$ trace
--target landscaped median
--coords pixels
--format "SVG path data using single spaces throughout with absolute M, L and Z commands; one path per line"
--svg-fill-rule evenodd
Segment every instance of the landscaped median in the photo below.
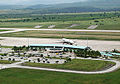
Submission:
M 16 62 L 17 61 L 12 61 L 4 60 L 0 60 L 0 64 L 11 64 Z
M 107 61 L 89 60 L 78 59 L 74 59 L 70 62 L 69 62 L 62 64 L 50 64 L 38 63 L 34 63 L 28 62 L 21 64 L 24 66 L 26 66 L 39 67 L 46 68 L 61 69 L 71 70 L 84 71 L 97 71 L 106 69 L 111 67 L 115 65 L 115 63 Z
M 0 32 L 9 31 L 11 30 L 0 30 Z

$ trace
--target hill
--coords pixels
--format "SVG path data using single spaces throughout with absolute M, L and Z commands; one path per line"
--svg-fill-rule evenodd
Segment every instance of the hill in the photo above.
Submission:
M 46 8 L 48 7 L 53 8 L 62 8 L 75 7 L 91 7 L 100 8 L 101 9 L 102 8 L 107 9 L 120 8 L 120 0 L 88 0 L 88 1 L 73 3 L 68 3 L 60 4 L 48 5 L 44 6 L 46 5 L 42 6 Z M 39 5 L 29 6 L 28 8 L 38 9 L 41 8 L 41 4 Z
M 45 9 L 37 10 L 33 10 L 32 14 L 46 14 L 59 13 L 74 13 L 87 12 L 101 12 L 106 10 L 98 8 L 90 7 L 69 7 L 67 8 L 56 8 L 52 9 L 54 8 Z
M 0 8 L 1 9 L 13 9 L 12 12 L 11 11 L 11 10 L 8 11 L 9 14 L 13 14 L 12 13 L 16 14 L 30 13 L 35 14 L 49 14 L 53 13 L 51 14 L 56 13 L 73 13 L 88 12 L 97 12 L 112 11 L 120 11 L 120 0 L 86 0 L 88 1 L 74 3 L 70 3 L 58 4 L 46 5 L 37 3 L 39 4 L 35 5 L 28 6 L 22 5 L 1 5 Z M 0 12 L 3 14 L 8 12 L 7 11 L 3 12 L 4 13 Z
M 28 6 L 20 5 L 0 5 L 0 10 L 11 9 L 22 9 L 27 7 Z

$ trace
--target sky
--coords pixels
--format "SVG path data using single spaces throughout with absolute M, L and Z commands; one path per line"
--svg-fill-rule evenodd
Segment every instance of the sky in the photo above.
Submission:
M 85 0 L 0 0 L 0 4 L 7 5 L 28 5 L 41 4 L 53 4 L 66 3 L 78 2 L 83 1 L 87 1 Z

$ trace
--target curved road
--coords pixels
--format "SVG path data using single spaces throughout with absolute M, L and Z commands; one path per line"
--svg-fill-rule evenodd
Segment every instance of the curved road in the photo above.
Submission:
M 73 73 L 75 73 L 79 74 L 77 73 L 82 74 L 98 74 L 109 73 L 114 71 L 120 68 L 120 62 L 116 60 L 104 60 L 105 61 L 109 61 L 117 63 L 116 64 L 116 65 L 108 69 L 100 71 L 86 72 L 88 71 L 81 71 L 69 70 L 57 69 L 43 68 L 36 67 L 24 66 L 18 65 L 27 61 L 18 62 L 13 64 L 4 65 L 3 64 L 1 69 L 8 68 L 18 68 L 31 69 L 42 70 L 51 71 L 64 72 Z M 103 59 L 89 59 L 92 60 L 101 60 Z M 77 59 L 87 59 L 85 58 L 81 58 L 77 57 Z
M 120 62 L 115 60 L 103 60 L 105 61 L 109 61 L 117 63 L 116 64 L 116 65 L 106 70 L 92 72 L 80 71 L 69 70 L 57 69 L 42 68 L 34 67 L 24 66 L 18 65 L 27 61 L 18 62 L 13 64 L 1 65 L 0 66 L 1 69 L 8 68 L 14 68 L 12 67 L 21 68 L 31 69 L 44 70 L 51 71 L 66 72 L 74 73 L 89 74 L 99 74 L 112 72 L 120 68 Z M 120 30 L 85 30 L 71 29 L 22 29 L 10 28 L 6 28 L 7 29 L 5 30 L 10 30 L 12 31 L 8 31 L 0 32 L 0 34 L 9 33 L 17 32 L 21 31 L 36 30 L 40 30 L 49 31 L 47 30 L 54 31 L 82 31 L 97 32 L 120 32 Z M 102 60 L 100 59 L 89 59 L 92 60 Z M 76 58 L 79 59 L 85 59 L 83 58 Z M 5 28 L 0 28 L 1 29 L 5 29 Z

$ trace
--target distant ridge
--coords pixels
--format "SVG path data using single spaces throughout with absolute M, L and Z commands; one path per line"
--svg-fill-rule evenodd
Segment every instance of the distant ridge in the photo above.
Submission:
M 20 5 L 0 5 L 0 10 L 9 9 L 22 9 L 27 7 L 28 6 Z
M 49 5 L 39 4 L 39 3 L 36 5 L 27 6 L 25 5 L 0 5 L 0 10 L 9 9 L 13 9 L 13 10 L 17 9 L 16 11 L 20 10 L 27 11 L 25 10 L 31 11 L 27 13 L 40 14 L 44 14 L 59 13 L 73 13 L 88 12 L 97 12 L 112 11 L 120 11 L 120 0 L 87 0 L 89 1 L 80 2 L 72 3 L 56 4 Z
M 45 8 L 49 7 L 54 8 L 62 8 L 75 7 L 89 7 L 87 6 L 91 7 L 100 8 L 109 9 L 116 8 L 120 8 L 120 0 L 89 0 L 84 2 L 70 3 L 59 4 L 49 5 L 43 5 L 39 4 L 41 5 L 37 4 L 39 5 L 30 6 L 27 8 L 31 8 L 36 9 L 34 8 L 38 9 L 42 7 L 43 8 L 44 7 Z

